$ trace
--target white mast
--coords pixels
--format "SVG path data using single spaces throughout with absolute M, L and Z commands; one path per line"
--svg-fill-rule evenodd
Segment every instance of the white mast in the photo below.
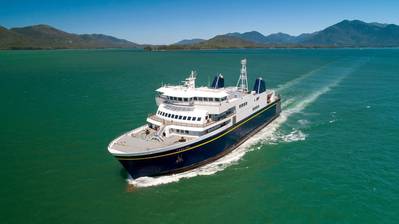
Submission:
M 240 77 L 237 83 L 237 85 L 238 89 L 244 92 L 248 92 L 248 84 L 247 77 L 246 64 L 247 60 L 246 59 L 242 59 L 241 62 L 241 66 L 242 64 L 241 70 Z
M 191 73 L 189 77 L 185 79 L 187 80 L 184 81 L 184 86 L 188 87 L 189 88 L 195 88 L 196 73 L 195 71 L 191 71 Z

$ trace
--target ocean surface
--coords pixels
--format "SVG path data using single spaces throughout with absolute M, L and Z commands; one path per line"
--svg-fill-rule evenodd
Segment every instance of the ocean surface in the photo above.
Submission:
M 399 223 L 399 49 L 259 49 L 255 50 L 226 50 L 159 52 L 148 52 L 133 50 L 68 50 L 46 51 L 0 51 L 0 159 L 0 223 L 228 223 Z M 198 72 L 197 85 L 207 85 L 215 74 L 222 73 L 228 85 L 235 85 L 238 79 L 241 58 L 248 58 L 248 71 L 250 87 L 258 76 L 265 78 L 267 87 L 277 90 L 283 98 L 281 117 L 227 156 L 209 165 L 182 174 L 153 178 L 130 179 L 119 163 L 107 151 L 107 144 L 119 135 L 144 123 L 147 115 L 155 111 L 154 90 L 163 83 L 180 83 L 193 69 Z

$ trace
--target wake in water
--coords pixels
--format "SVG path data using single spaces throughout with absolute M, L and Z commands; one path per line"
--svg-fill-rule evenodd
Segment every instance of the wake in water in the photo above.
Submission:
M 283 85 L 278 88 L 279 93 L 284 96 L 289 96 L 288 87 L 292 88 L 298 86 L 299 91 L 306 84 L 309 91 L 301 95 L 297 94 L 292 94 L 296 96 L 284 99 L 280 116 L 263 129 L 230 153 L 214 162 L 192 170 L 181 173 L 157 177 L 142 177 L 135 179 L 129 178 L 128 183 L 137 187 L 146 187 L 175 182 L 185 178 L 191 178 L 196 176 L 211 175 L 223 170 L 228 167 L 235 164 L 248 152 L 259 148 L 252 147 L 256 144 L 271 144 L 288 143 L 298 141 L 302 141 L 306 139 L 307 135 L 297 128 L 292 128 L 288 134 L 280 130 L 280 126 L 286 122 L 291 115 L 299 113 L 315 101 L 322 95 L 328 92 L 335 87 L 345 78 L 351 73 L 355 71 L 364 62 L 360 62 L 350 67 L 345 67 L 331 68 L 331 63 L 311 72 L 301 76 Z M 304 125 L 309 121 L 300 120 Z
M 336 62 L 334 61 L 329 63 L 328 63 L 322 66 L 307 73 L 305 73 L 298 77 L 283 84 L 278 86 L 277 91 L 278 92 L 279 92 L 285 89 L 290 88 L 290 87 L 295 85 L 307 78 L 311 76 L 316 74 L 329 66 L 332 66 L 330 65 Z

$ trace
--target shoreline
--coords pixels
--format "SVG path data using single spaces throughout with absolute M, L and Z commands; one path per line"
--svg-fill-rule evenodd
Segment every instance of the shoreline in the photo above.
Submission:
M 276 50 L 280 49 L 284 50 L 288 49 L 297 50 L 311 49 L 315 50 L 316 49 L 399 49 L 399 46 L 374 46 L 360 47 L 356 46 L 338 47 L 329 47 L 258 47 L 236 48 L 193 48 L 171 49 L 157 49 L 147 50 L 143 48 L 36 48 L 0 49 L 0 52 L 13 51 L 13 52 L 24 51 L 71 51 L 80 50 L 85 51 L 108 50 L 130 50 L 148 52 L 166 52 L 187 51 L 206 51 L 229 50 Z

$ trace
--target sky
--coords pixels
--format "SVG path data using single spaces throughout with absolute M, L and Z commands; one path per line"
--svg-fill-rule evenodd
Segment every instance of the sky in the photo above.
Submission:
M 124 0 L 117 1 L 107 0 L 68 0 L 43 0 L 39 1 L 29 0 L 0 0 L 0 25 L 7 28 L 28 26 L 38 24 L 46 24 L 68 32 L 81 34 L 86 33 L 101 33 L 125 39 L 142 44 L 169 44 L 184 39 L 199 38 L 208 39 L 216 35 L 231 32 L 244 32 L 256 30 L 266 35 L 271 33 L 282 32 L 294 35 L 318 31 L 345 19 L 358 19 L 367 22 L 375 22 L 399 24 L 399 0 L 365 0 L 361 1 L 341 0 L 256 0 L 252 1 L 234 0 L 201 0 L 197 1 L 183 0 L 148 0 L 144 1 Z

